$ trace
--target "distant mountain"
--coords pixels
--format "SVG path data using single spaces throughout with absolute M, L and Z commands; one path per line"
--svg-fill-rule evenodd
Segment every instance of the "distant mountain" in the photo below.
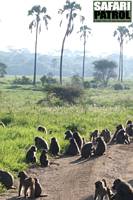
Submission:
M 7 71 L 8 75 L 32 75 L 33 73 L 34 58 L 34 54 L 29 51 L 30 50 L 24 49 L 8 49 L 10 50 L 6 52 L 0 51 L 0 62 L 4 63 L 8 66 Z M 43 55 L 44 54 L 38 54 L 37 59 L 37 74 L 40 75 L 51 73 L 55 76 L 59 76 L 59 66 L 60 52 L 56 51 L 54 51 L 54 52 Z M 81 75 L 82 73 L 82 59 L 83 53 L 79 51 L 72 52 L 69 50 L 65 50 L 64 52 L 63 65 L 63 76 L 71 76 L 75 74 L 77 74 Z M 105 58 L 113 60 L 117 62 L 118 62 L 119 56 L 120 55 L 114 54 L 104 57 L 104 55 L 102 56 L 97 57 L 89 56 L 89 54 L 87 54 L 86 58 L 85 71 L 85 75 L 88 76 L 92 76 L 93 70 L 93 66 L 92 64 L 95 60 Z M 124 73 L 126 77 L 133 77 L 133 68 L 132 66 L 133 62 L 133 57 L 131 58 L 124 57 Z

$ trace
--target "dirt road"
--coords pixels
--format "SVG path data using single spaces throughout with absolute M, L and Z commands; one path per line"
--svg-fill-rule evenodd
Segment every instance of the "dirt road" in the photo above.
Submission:
M 115 178 L 122 178 L 128 181 L 133 182 L 133 143 L 129 145 L 114 145 L 108 146 L 108 150 L 107 150 L 106 154 L 98 158 L 85 160 L 80 160 L 78 156 L 74 157 L 61 158 L 54 160 L 55 163 L 59 163 L 59 166 L 55 165 L 51 165 L 51 166 L 45 169 L 41 168 L 34 168 L 29 170 L 29 174 L 35 175 L 39 178 L 44 190 L 44 194 L 45 192 L 49 196 L 45 197 L 38 198 L 38 200 L 92 200 L 94 193 L 94 183 L 98 180 L 104 178 L 106 179 L 108 184 L 111 185 Z M 0 196 L 0 200 L 9 200 L 24 199 L 22 198 L 17 198 L 17 190 L 15 191 L 10 191 L 4 195 Z

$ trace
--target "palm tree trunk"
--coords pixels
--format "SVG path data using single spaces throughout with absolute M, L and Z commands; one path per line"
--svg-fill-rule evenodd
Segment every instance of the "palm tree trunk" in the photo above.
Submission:
M 84 41 L 84 47 L 83 60 L 83 66 L 82 77 L 82 81 L 84 84 L 84 80 L 85 68 L 85 59 L 86 45 L 86 38 Z
M 121 48 L 121 82 L 123 82 L 123 43 L 122 41 Z
M 120 44 L 120 48 L 119 59 L 119 68 L 118 77 L 118 81 L 120 81 L 121 73 L 121 46 Z
M 63 57 L 64 47 L 65 41 L 67 34 L 66 33 L 68 32 L 66 32 L 64 38 L 63 39 L 61 51 L 60 62 L 60 83 L 62 86 L 62 71 Z
M 34 61 L 34 72 L 33 81 L 33 85 L 36 85 L 36 72 L 37 58 L 37 49 L 38 35 L 38 25 L 39 25 L 37 21 L 36 32 L 35 44 L 35 48 Z

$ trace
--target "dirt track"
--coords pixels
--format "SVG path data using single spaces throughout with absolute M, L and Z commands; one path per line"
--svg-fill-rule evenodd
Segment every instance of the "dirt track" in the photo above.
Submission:
M 108 150 L 107 150 L 106 154 L 98 158 L 86 160 L 79 160 L 79 157 L 70 157 L 57 159 L 53 162 L 61 164 L 59 166 L 55 165 L 51 165 L 51 166 L 45 169 L 41 168 L 36 168 L 28 170 L 30 174 L 35 174 L 39 178 L 42 185 L 44 189 L 44 193 L 49 195 L 46 197 L 36 198 L 39 200 L 92 200 L 94 193 L 94 182 L 100 179 L 105 178 L 110 186 L 114 179 L 119 177 L 131 182 L 133 182 L 133 143 L 129 145 L 116 145 L 108 146 Z M 9 200 L 24 199 L 22 198 L 17 198 L 17 190 L 15 191 L 9 191 L 9 193 L 0 197 L 0 200 Z

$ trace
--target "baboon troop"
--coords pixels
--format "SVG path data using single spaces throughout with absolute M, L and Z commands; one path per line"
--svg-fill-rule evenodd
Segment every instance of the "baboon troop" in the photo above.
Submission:
M 51 141 L 49 151 L 53 156 L 58 156 L 59 155 L 60 147 L 58 142 L 56 138 L 54 136 L 52 139 L 51 137 Z
M 37 148 L 37 150 L 40 150 L 44 149 L 48 150 L 49 148 L 47 141 L 40 137 L 35 137 L 35 145 Z
M 8 172 L 1 170 L 0 171 L 0 183 L 6 187 L 6 189 L 15 189 L 14 184 L 14 178 L 12 174 Z
M 81 152 L 81 157 L 86 159 L 87 158 L 91 157 L 94 153 L 94 149 L 93 144 L 92 142 L 89 142 L 87 143 L 82 147 Z
M 40 124 L 37 128 L 37 131 L 43 132 L 43 133 L 47 134 L 47 130 L 46 127 L 45 127 L 41 125 Z
M 97 144 L 96 146 L 95 153 L 93 153 L 97 156 L 100 156 L 104 154 L 107 148 L 107 146 L 105 142 L 102 137 L 98 137 L 96 140 Z
M 73 156 L 80 154 L 80 151 L 78 146 L 74 138 L 70 138 L 69 143 L 70 141 L 70 143 L 65 153 L 66 155 Z
M 40 161 L 41 167 L 47 167 L 49 163 L 47 154 L 47 150 L 43 149 L 40 156 Z
M 35 146 L 33 144 L 28 150 L 26 154 L 26 162 L 29 163 L 36 163 L 36 152 L 37 150 Z

